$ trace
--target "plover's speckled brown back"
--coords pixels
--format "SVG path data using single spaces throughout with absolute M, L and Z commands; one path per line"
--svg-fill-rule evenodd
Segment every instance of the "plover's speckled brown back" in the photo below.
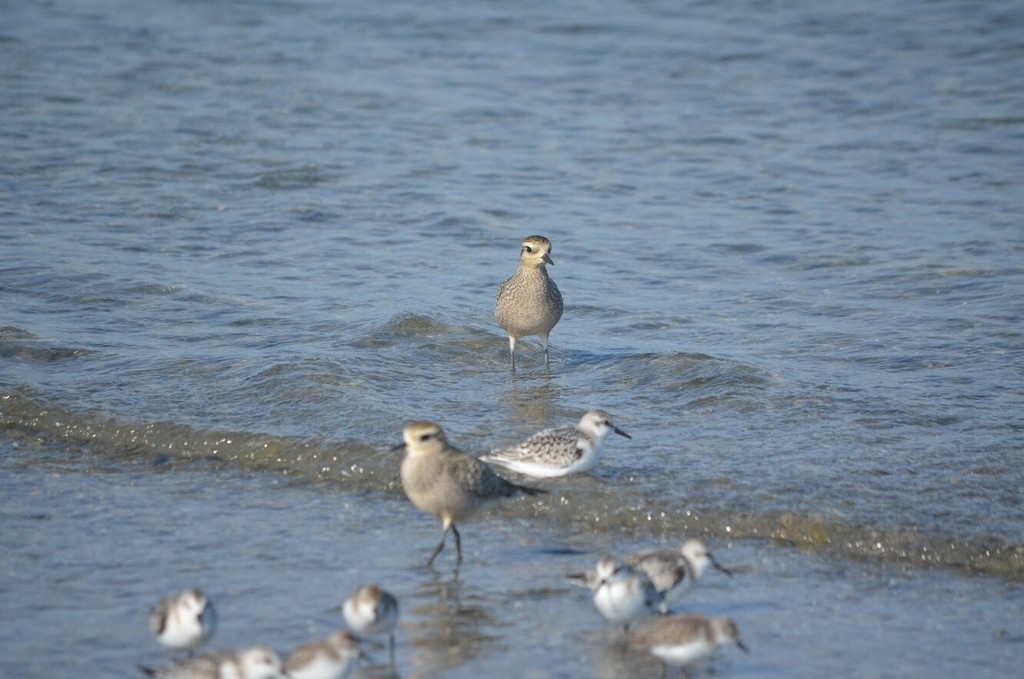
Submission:
M 359 640 L 348 631 L 339 631 L 322 640 L 311 642 L 295 648 L 289 655 L 283 666 L 290 679 L 342 679 L 350 674 L 356 660 L 362 656 Z
M 735 623 L 730 618 L 711 618 L 701 615 L 692 614 L 663 617 L 641 623 L 627 635 L 627 644 L 634 648 L 646 650 L 667 664 L 685 666 L 709 656 L 717 649 L 726 645 L 734 645 L 747 653 L 747 647 L 740 641 Z
M 683 543 L 680 550 L 658 549 L 641 552 L 627 558 L 625 562 L 633 567 L 646 573 L 664 598 L 660 607 L 663 614 L 667 614 L 669 605 L 679 600 L 686 591 L 693 587 L 711 565 L 731 577 L 731 572 L 716 561 L 707 546 L 700 539 L 689 539 Z
M 544 430 L 533 435 L 522 443 L 481 456 L 480 460 L 503 467 L 520 474 L 541 478 L 549 478 L 587 471 L 597 463 L 602 440 L 611 430 L 627 439 L 632 437 L 614 425 L 608 413 L 602 410 L 592 410 L 583 415 L 578 425 Z
M 155 669 L 139 667 L 144 673 L 157 679 L 283 679 L 285 675 L 281 659 L 275 651 L 266 647 L 253 647 L 238 651 L 222 651 L 192 658 L 163 667 Z
M 187 651 L 191 652 L 208 641 L 216 630 L 216 613 L 212 602 L 200 589 L 190 588 L 163 599 L 153 606 L 149 615 L 149 626 L 152 633 L 162 645 L 172 651 Z
M 400 471 L 403 488 L 407 496 L 418 509 L 441 520 L 443 531 L 441 539 L 427 562 L 428 568 L 442 549 L 449 529 L 454 533 L 457 552 L 457 565 L 462 563 L 461 540 L 456 524 L 470 516 L 485 503 L 523 493 L 533 495 L 544 491 L 515 485 L 494 473 L 486 464 L 449 445 L 442 429 L 433 422 L 414 422 L 405 427 L 401 447 L 405 449 Z
M 522 240 L 519 267 L 515 273 L 498 287 L 495 311 L 495 318 L 500 326 L 508 333 L 511 365 L 511 370 L 515 372 L 515 345 L 518 338 L 528 336 L 539 336 L 543 344 L 546 366 L 549 362 L 548 343 L 549 334 L 563 314 L 563 300 L 557 286 L 547 273 L 545 265 L 554 263 L 550 256 L 551 243 L 545 236 L 533 235 Z
M 350 630 L 359 635 L 389 635 L 389 653 L 393 665 L 394 659 L 394 631 L 399 615 L 399 608 L 397 600 L 391 593 L 380 589 L 377 585 L 372 584 L 361 586 L 354 590 L 342 606 L 343 617 Z

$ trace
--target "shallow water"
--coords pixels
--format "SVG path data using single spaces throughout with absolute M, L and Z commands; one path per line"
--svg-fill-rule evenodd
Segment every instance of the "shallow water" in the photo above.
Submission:
M 267 643 L 284 650 L 337 628 L 340 614 L 330 611 L 350 589 L 369 579 L 386 582 L 402 602 L 397 661 L 400 676 L 661 676 L 658 664 L 622 649 L 618 632 L 600 619 L 585 590 L 568 584 L 560 575 L 586 568 L 602 550 L 631 551 L 657 542 L 620 533 L 565 532 L 501 512 L 463 527 L 467 564 L 455 575 L 450 551 L 440 555 L 436 572 L 420 567 L 437 536 L 436 527 L 396 497 L 352 493 L 267 472 L 242 473 L 202 461 L 160 473 L 140 464 L 112 468 L 88 456 L 75 462 L 24 460 L 21 448 L 6 448 L 2 473 L 4 578 L 7 619 L 21 622 L 0 628 L 5 674 L 12 676 L 78 676 L 85 665 L 96 675 L 129 676 L 133 664 L 160 665 L 166 658 L 146 631 L 145 606 L 154 596 L 200 580 L 216 601 L 220 622 L 215 639 L 219 647 Z M 1020 661 L 1020 618 L 1024 596 L 1019 586 L 994 578 L 965 577 L 943 569 L 909 570 L 883 562 L 861 562 L 806 554 L 767 540 L 715 540 L 716 558 L 735 573 L 730 579 L 712 570 L 685 603 L 688 608 L 737 618 L 750 655 L 727 651 L 715 662 L 718 676 L 913 676 L 929 670 L 944 676 L 1009 676 Z M 387 676 L 385 647 L 375 647 L 361 676 Z
M 607 676 L 660 670 L 621 652 L 585 596 L 560 579 L 600 555 L 703 534 L 740 574 L 697 589 L 693 607 L 735 616 L 752 654 L 724 653 L 714 666 L 721 675 L 1009 676 L 1024 657 L 1024 496 L 1021 209 L 1024 205 L 1024 13 L 1016 3 L 816 3 L 813 8 L 747 3 L 601 3 L 597 6 L 394 3 L 370 10 L 334 3 L 250 3 L 241 9 L 206 3 L 13 3 L 0 34 L 0 192 L 0 435 L 5 550 L 0 590 L 17 599 L 19 627 L 0 631 L 3 674 L 58 677 L 84 661 L 115 675 L 162 659 L 143 626 L 148 605 L 175 587 L 202 585 L 222 604 L 218 646 L 265 642 L 283 650 L 337 623 L 324 609 L 363 579 L 378 579 L 408 601 L 398 660 L 403 676 L 466 675 Z M 467 563 L 456 583 L 419 569 L 439 531 L 401 496 L 393 446 L 407 420 L 436 419 L 462 448 L 477 453 L 577 419 L 588 408 L 606 408 L 634 439 L 613 437 L 595 474 L 546 483 L 544 499 L 511 503 L 466 528 Z M 524 342 L 517 377 L 508 374 L 507 342 L 491 318 L 496 285 L 514 271 L 519 240 L 532 232 L 549 236 L 567 312 L 553 334 L 550 371 L 536 343 Z M 101 609 L 106 634 L 80 631 L 88 605 Z

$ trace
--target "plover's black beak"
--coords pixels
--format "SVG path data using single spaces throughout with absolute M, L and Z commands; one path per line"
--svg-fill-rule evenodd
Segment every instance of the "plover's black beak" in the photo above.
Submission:
M 617 434 L 626 438 L 631 439 L 632 437 L 624 431 L 618 428 L 619 427 L 612 426 L 612 430 Z
M 554 265 L 554 263 L 550 256 L 548 254 L 544 254 L 546 255 L 543 255 L 542 260 L 548 264 Z
M 402 450 L 406 448 L 406 444 L 403 440 L 403 442 L 391 447 L 389 450 L 393 452 L 395 451 Z

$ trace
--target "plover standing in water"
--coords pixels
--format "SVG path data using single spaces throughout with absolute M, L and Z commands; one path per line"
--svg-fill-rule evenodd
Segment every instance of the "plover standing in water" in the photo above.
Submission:
M 719 648 L 726 645 L 734 645 L 748 653 L 747 647 L 740 641 L 735 623 L 729 618 L 711 618 L 702 615 L 691 614 L 658 618 L 638 624 L 627 636 L 627 644 L 633 648 L 646 650 L 667 664 L 679 666 L 688 665 L 708 657 Z
M 359 640 L 347 631 L 339 631 L 322 640 L 301 645 L 291 652 L 284 664 L 284 669 L 289 679 L 341 679 L 348 676 L 357 659 L 362 655 L 359 644 Z
M 646 575 L 633 569 L 610 556 L 605 556 L 598 560 L 594 574 L 587 576 L 586 582 L 591 588 L 594 605 L 602 615 L 610 622 L 623 624 L 625 630 L 633 620 L 655 613 L 653 608 L 660 603 L 661 597 Z
M 404 428 L 403 443 L 396 447 L 405 449 L 400 471 L 402 486 L 408 498 L 420 510 L 441 520 L 443 531 L 440 541 L 428 560 L 428 568 L 442 550 L 449 530 L 454 533 L 457 553 L 457 566 L 462 563 L 461 539 L 456 524 L 469 517 L 483 505 L 489 502 L 523 493 L 534 495 L 545 491 L 515 485 L 496 474 L 485 464 L 448 444 L 444 432 L 437 424 L 430 422 L 414 422 Z
M 276 652 L 266 647 L 254 647 L 238 651 L 223 651 L 195 657 L 163 667 L 154 669 L 143 667 L 139 668 L 142 672 L 157 679 L 282 679 L 286 677 L 281 660 Z
M 149 616 L 149 626 L 152 633 L 162 645 L 172 651 L 186 651 L 190 653 L 210 639 L 216 629 L 216 614 L 213 604 L 200 589 L 190 588 L 165 598 L 152 607 Z
M 511 370 L 515 373 L 515 345 L 518 338 L 528 336 L 539 336 L 543 344 L 545 357 L 545 365 L 549 364 L 548 340 L 550 332 L 563 314 L 563 301 L 557 286 L 547 273 L 545 265 L 554 263 L 550 256 L 551 243 L 545 236 L 533 235 L 522 240 L 519 267 L 515 273 L 498 287 L 494 318 L 509 336 Z
M 399 612 L 398 602 L 393 595 L 372 584 L 358 587 L 343 604 L 342 613 L 347 625 L 355 634 L 373 636 L 387 634 L 389 638 L 389 653 L 391 662 L 393 666 L 395 648 L 394 629 L 397 623 Z
M 614 425 L 606 411 L 593 409 L 583 415 L 578 425 L 542 430 L 518 445 L 481 456 L 481 460 L 527 476 L 549 478 L 587 471 L 597 464 L 602 439 L 611 431 L 627 438 L 632 437 Z
M 627 558 L 626 563 L 647 575 L 664 598 L 660 606 L 661 614 L 667 614 L 669 606 L 679 600 L 685 592 L 692 588 L 707 570 L 711 566 L 731 577 L 732 573 L 717 562 L 704 543 L 698 539 L 689 539 L 683 543 L 680 550 L 658 549 L 641 552 Z

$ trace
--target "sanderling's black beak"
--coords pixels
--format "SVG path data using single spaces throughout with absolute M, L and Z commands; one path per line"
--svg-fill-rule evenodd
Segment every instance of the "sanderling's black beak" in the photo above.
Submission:
M 631 439 L 632 437 L 624 431 L 618 428 L 619 427 L 612 426 L 612 430 L 617 434 L 626 438 Z
M 596 576 L 592 573 L 571 573 L 566 576 L 566 580 L 575 585 L 591 588 L 595 586 L 596 582 Z
M 707 554 L 713 567 L 727 575 L 727 576 L 732 577 L 732 572 L 728 569 L 715 560 L 710 552 Z
M 738 639 L 736 639 L 736 646 L 742 650 L 743 652 L 748 653 L 750 652 L 747 646 L 744 645 L 743 642 Z

